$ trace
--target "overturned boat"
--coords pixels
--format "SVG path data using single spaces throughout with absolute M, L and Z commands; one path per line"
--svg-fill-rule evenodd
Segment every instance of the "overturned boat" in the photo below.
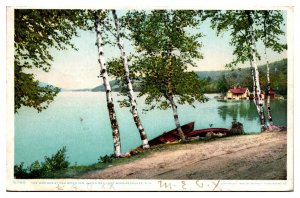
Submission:
M 225 135 L 227 135 L 230 131 L 229 129 L 223 128 L 210 128 L 194 130 L 194 126 L 195 122 L 191 122 L 181 126 L 181 128 L 184 134 L 187 138 L 192 137 L 197 137 L 197 136 L 201 137 L 205 137 L 207 134 L 208 133 L 222 133 Z M 153 139 L 149 141 L 149 145 L 152 146 L 169 143 L 181 140 L 178 132 L 177 129 L 173 129 L 173 130 L 166 132 Z M 134 154 L 142 150 L 142 146 L 140 146 L 130 151 L 130 154 Z

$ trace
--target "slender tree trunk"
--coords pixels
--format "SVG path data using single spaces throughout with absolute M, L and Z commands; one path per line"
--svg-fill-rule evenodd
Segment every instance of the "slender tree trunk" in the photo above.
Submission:
M 173 92 L 172 78 L 173 74 L 173 69 L 172 58 L 169 53 L 168 55 L 167 64 L 167 94 L 167 98 L 169 101 L 171 105 L 173 111 L 173 115 L 177 131 L 182 141 L 186 141 L 186 139 L 178 119 L 177 107 L 174 101 Z
M 259 79 L 259 73 L 258 68 L 255 61 L 256 57 L 255 52 L 253 54 L 254 60 L 253 62 L 255 74 L 256 90 L 256 94 L 258 98 L 257 99 L 256 105 L 260 119 L 261 126 L 261 130 L 264 131 L 265 129 L 265 121 L 263 105 L 263 101 L 261 95 L 261 91 Z
M 267 98 L 267 115 L 269 123 L 269 126 L 272 126 L 273 124 L 273 122 L 271 114 L 271 110 L 270 97 L 271 85 L 270 80 L 270 76 L 269 63 L 267 53 L 266 46 L 265 48 L 265 57 L 266 61 L 267 73 L 266 71 L 267 79 L 267 94 L 266 92 Z
M 140 136 L 142 141 L 142 147 L 145 148 L 149 148 L 149 146 L 147 136 L 145 131 L 140 120 L 137 109 L 137 104 L 132 85 L 129 72 L 129 68 L 127 58 L 125 53 L 123 41 L 122 36 L 120 30 L 120 26 L 119 24 L 117 15 L 115 10 L 112 10 L 112 12 L 114 20 L 117 33 L 116 35 L 117 37 L 117 44 L 120 50 L 123 61 L 125 76 L 126 81 L 128 90 L 128 96 L 131 107 L 131 113 L 132 113 L 135 124 L 139 131 Z
M 254 104 L 256 105 L 257 103 L 256 87 L 256 83 L 255 79 L 254 70 L 252 62 L 252 60 L 250 60 L 250 64 L 251 74 L 253 82 L 253 90 L 252 91 Z
M 182 141 L 186 141 L 186 139 L 183 131 L 180 124 L 177 111 L 177 107 L 174 101 L 174 99 L 172 95 L 168 95 L 168 99 L 171 105 L 173 111 L 173 115 L 177 131 Z
M 265 131 L 265 118 L 264 113 L 263 102 L 261 94 L 261 90 L 259 78 L 259 73 L 258 68 L 256 63 L 256 59 L 255 44 L 253 25 L 253 21 L 251 17 L 251 11 L 246 11 L 248 15 L 248 19 L 250 26 L 250 35 L 251 39 L 250 39 L 252 55 L 252 64 L 254 69 L 255 81 L 257 98 L 256 107 L 259 115 L 261 126 L 261 131 Z
M 96 39 L 96 43 L 98 50 L 98 61 L 100 65 L 100 76 L 102 77 L 104 86 L 105 87 L 107 104 L 112 131 L 113 140 L 114 146 L 114 153 L 115 157 L 120 157 L 121 155 L 121 148 L 119 130 L 114 107 L 112 95 L 111 91 L 111 87 L 109 83 L 106 65 L 103 49 L 103 42 L 101 34 L 102 31 L 101 10 L 99 10 L 95 12 L 95 19 Z
M 267 93 L 266 91 L 267 99 L 267 115 L 269 123 L 268 124 L 269 129 L 271 129 L 273 124 L 271 113 L 270 96 L 270 88 L 271 90 L 270 79 L 269 62 L 267 54 L 267 46 L 266 48 L 267 40 L 267 31 L 266 26 L 267 28 L 267 23 L 269 23 L 268 16 L 269 16 L 269 12 L 268 11 L 264 11 L 264 39 L 265 47 L 264 52 L 266 61 L 267 73 Z
M 250 60 L 251 73 L 253 81 L 253 97 L 254 95 L 253 101 L 257 109 L 257 111 L 259 114 L 260 116 L 260 111 L 261 111 L 259 103 L 259 98 L 257 88 L 256 82 L 255 69 L 253 66 L 252 60 L 251 62 Z M 261 117 L 260 118 L 261 120 Z

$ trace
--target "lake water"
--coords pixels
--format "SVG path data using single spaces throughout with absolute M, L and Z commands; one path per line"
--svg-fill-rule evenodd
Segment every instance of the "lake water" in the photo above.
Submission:
M 61 92 L 50 105 L 49 108 L 40 113 L 33 109 L 25 107 L 21 108 L 18 114 L 15 114 L 15 164 L 22 162 L 29 165 L 36 160 L 44 161 L 44 156 L 50 156 L 63 146 L 67 146 L 67 153 L 68 159 L 72 164 L 85 165 L 96 163 L 100 156 L 113 153 L 113 143 L 111 130 L 106 105 L 105 92 Z M 216 94 L 207 94 L 209 101 L 205 103 L 195 103 L 195 108 L 187 105 L 178 105 L 179 118 L 182 125 L 195 120 L 195 129 L 208 128 L 211 124 L 215 127 L 230 128 L 231 122 L 235 119 L 244 124 L 244 128 L 247 133 L 260 132 L 259 121 L 255 107 L 252 101 L 218 101 L 213 98 Z M 167 110 L 155 110 L 142 113 L 143 98 L 138 98 L 140 116 L 149 140 L 165 132 L 175 128 L 175 126 L 171 109 Z M 126 152 L 140 145 L 141 144 L 140 137 L 128 108 L 120 108 L 116 101 L 121 98 L 115 93 L 113 93 L 120 130 L 122 152 Z M 272 103 L 272 110 L 274 123 L 278 125 L 287 125 L 287 100 L 274 100 Z

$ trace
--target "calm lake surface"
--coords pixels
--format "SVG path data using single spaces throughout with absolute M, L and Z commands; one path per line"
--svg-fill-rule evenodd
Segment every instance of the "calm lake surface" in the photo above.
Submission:
M 44 161 L 44 156 L 50 156 L 63 146 L 67 146 L 67 156 L 72 165 L 89 165 L 97 162 L 100 156 L 113 153 L 113 142 L 106 104 L 105 92 L 61 92 L 50 105 L 49 108 L 40 113 L 33 109 L 25 107 L 21 108 L 18 114 L 15 114 L 15 164 L 22 162 L 29 165 L 36 160 Z M 260 131 L 259 121 L 255 107 L 252 101 L 218 101 L 212 97 L 218 94 L 207 94 L 209 101 L 205 103 L 195 103 L 195 108 L 187 105 L 178 105 L 179 118 L 182 125 L 195 120 L 195 129 L 208 128 L 211 124 L 215 127 L 230 128 L 231 122 L 235 119 L 244 124 L 244 128 L 247 133 L 256 133 Z M 155 110 L 142 113 L 143 98 L 138 99 L 140 117 L 149 139 L 152 139 L 166 131 L 173 130 L 175 126 L 171 109 L 167 110 Z M 113 93 L 120 130 L 121 140 L 122 152 L 126 152 L 140 145 L 141 143 L 138 132 L 128 108 L 120 108 L 116 101 L 122 97 L 117 96 L 117 93 Z M 287 125 L 287 100 L 272 100 L 272 110 L 274 123 L 278 125 Z

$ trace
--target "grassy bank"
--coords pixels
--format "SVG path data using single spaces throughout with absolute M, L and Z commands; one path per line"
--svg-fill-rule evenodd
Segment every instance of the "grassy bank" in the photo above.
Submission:
M 41 177 L 42 178 L 75 178 L 79 177 L 84 174 L 95 171 L 103 170 L 110 167 L 128 163 L 132 162 L 136 160 L 142 159 L 150 155 L 151 154 L 160 152 L 165 151 L 179 150 L 180 149 L 191 144 L 205 144 L 214 141 L 221 141 L 230 139 L 235 138 L 235 136 L 221 137 L 214 136 L 210 136 L 210 137 L 199 138 L 195 138 L 192 140 L 187 142 L 181 143 L 183 142 L 177 142 L 166 144 L 154 146 L 146 150 L 141 151 L 136 154 L 129 157 L 123 158 L 110 158 L 106 160 L 108 162 L 101 162 L 90 165 L 80 166 L 69 166 L 68 168 L 56 171 L 54 171 L 48 172 Z M 256 134 L 251 134 L 254 135 L 258 135 Z

